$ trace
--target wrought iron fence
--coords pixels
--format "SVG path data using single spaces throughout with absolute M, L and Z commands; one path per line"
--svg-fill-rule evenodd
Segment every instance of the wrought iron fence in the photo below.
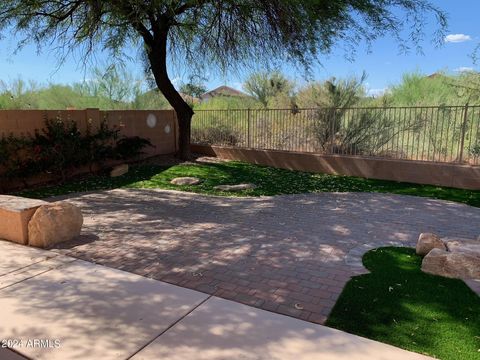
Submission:
M 270 109 L 196 110 L 192 124 L 192 142 L 197 144 L 224 145 L 246 148 L 361 156 L 440 162 L 450 162 L 480 165 L 480 106 L 465 106 L 415 107 L 346 108 Z

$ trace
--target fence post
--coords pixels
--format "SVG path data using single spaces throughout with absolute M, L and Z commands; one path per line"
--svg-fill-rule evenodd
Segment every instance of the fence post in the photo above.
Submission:
M 332 108 L 333 116 L 331 116 L 329 120 L 330 122 L 330 135 L 331 139 L 330 148 L 330 154 L 332 155 L 334 154 L 335 144 L 335 138 L 336 112 L 336 108 Z
M 461 130 L 460 147 L 460 151 L 459 155 L 458 162 L 461 163 L 463 162 L 464 146 L 466 131 L 466 127 L 468 119 L 468 110 L 469 104 L 467 103 L 464 108 L 463 119 L 463 121 Z
M 251 110 L 249 107 L 247 110 L 247 147 L 250 148 L 251 148 L 251 114 Z

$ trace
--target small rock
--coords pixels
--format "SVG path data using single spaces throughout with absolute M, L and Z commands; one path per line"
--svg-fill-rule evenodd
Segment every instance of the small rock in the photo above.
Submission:
M 127 164 L 123 164 L 113 167 L 113 168 L 110 173 L 110 177 L 116 177 L 121 176 L 125 174 L 129 171 L 129 165 Z
M 174 185 L 196 185 L 200 183 L 201 182 L 200 179 L 193 177 L 179 177 L 171 180 L 170 183 Z
M 440 249 L 445 251 L 446 249 L 445 245 L 441 239 L 436 235 L 432 233 L 421 233 L 418 240 L 416 247 L 416 254 L 423 256 L 427 255 L 431 250 L 435 248 Z
M 445 277 L 465 279 L 480 279 L 480 254 L 465 252 L 448 252 L 434 247 L 423 259 L 421 268 L 424 272 Z
M 214 187 L 215 190 L 228 191 L 240 191 L 245 190 L 252 189 L 256 188 L 256 185 L 249 183 L 244 183 L 246 184 L 228 185 L 219 185 Z
M 37 247 L 46 248 L 54 245 L 58 243 L 68 241 L 79 235 L 83 224 L 83 217 L 79 208 L 67 202 L 61 201 L 45 205 L 41 205 L 35 212 L 28 224 L 28 245 Z

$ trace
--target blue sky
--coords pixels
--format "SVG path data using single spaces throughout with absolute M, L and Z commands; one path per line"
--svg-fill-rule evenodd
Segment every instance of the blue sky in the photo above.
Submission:
M 453 72 L 463 69 L 479 69 L 480 64 L 475 65 L 470 56 L 480 41 L 480 26 L 478 26 L 478 14 L 480 14 L 480 0 L 431 0 L 438 6 L 447 12 L 449 21 L 448 32 L 449 36 L 439 49 L 428 40 L 434 29 L 434 23 L 426 24 L 426 41 L 422 44 L 423 54 L 418 54 L 414 51 L 409 54 L 399 54 L 399 45 L 390 38 L 383 38 L 373 42 L 370 54 L 362 43 L 358 48 L 355 60 L 351 62 L 345 59 L 343 50 L 335 48 L 331 55 L 320 57 L 321 66 L 316 66 L 313 72 L 313 78 L 320 80 L 332 77 L 342 77 L 361 74 L 365 70 L 368 76 L 367 85 L 371 93 L 376 93 L 387 87 L 400 81 L 403 73 L 415 71 L 428 74 L 443 70 Z M 61 68 L 57 69 L 55 57 L 47 48 L 39 56 L 34 46 L 28 46 L 16 55 L 12 55 L 16 42 L 7 36 L 0 43 L 0 80 L 9 81 L 20 76 L 26 80 L 34 80 L 41 83 L 53 82 L 58 83 L 69 83 L 82 80 L 88 76 L 78 64 L 80 60 L 73 55 Z M 227 74 L 223 77 L 218 76 L 209 78 L 207 84 L 209 88 L 225 84 L 241 89 L 244 75 Z M 305 81 L 300 73 L 291 67 L 286 66 L 281 70 L 300 85 Z M 177 84 L 186 78 L 182 79 L 183 73 L 172 68 L 171 77 Z M 133 63 L 128 66 L 141 76 L 141 66 Z M 104 63 L 103 55 L 98 58 Z

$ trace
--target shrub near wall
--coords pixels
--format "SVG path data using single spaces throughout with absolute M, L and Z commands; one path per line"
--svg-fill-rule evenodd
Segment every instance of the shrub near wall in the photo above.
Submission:
M 95 130 L 90 122 L 85 133 L 80 132 L 75 121 L 65 121 L 57 117 L 57 119 L 45 119 L 45 127 L 41 130 L 36 130 L 33 135 L 17 137 L 11 135 L 0 138 L 0 190 L 5 190 L 7 182 L 16 182 L 27 186 L 28 179 L 40 175 L 49 175 L 56 180 L 65 181 L 69 174 L 81 167 L 86 167 L 92 172 L 94 168 L 103 167 L 108 160 L 126 160 L 138 157 L 146 146 L 152 146 L 149 140 L 138 137 L 127 137 L 119 135 L 120 129 L 115 126 L 109 127 L 105 119 Z

